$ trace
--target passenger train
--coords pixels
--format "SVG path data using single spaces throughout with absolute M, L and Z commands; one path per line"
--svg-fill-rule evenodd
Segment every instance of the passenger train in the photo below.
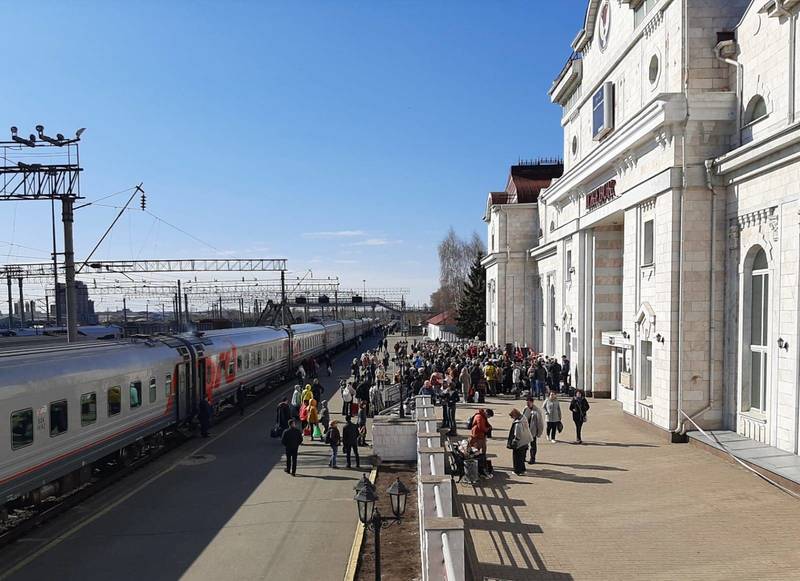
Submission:
M 111 459 L 127 463 L 145 447 L 160 443 L 166 432 L 179 428 L 194 418 L 201 397 L 207 397 L 216 410 L 224 401 L 235 399 L 239 386 L 252 393 L 266 387 L 268 381 L 291 376 L 302 362 L 346 346 L 376 328 L 375 318 L 275 327 L 240 328 L 118 341 L 0 352 L 0 514 L 13 506 L 39 503 L 44 498 L 71 490 L 90 480 L 94 464 Z

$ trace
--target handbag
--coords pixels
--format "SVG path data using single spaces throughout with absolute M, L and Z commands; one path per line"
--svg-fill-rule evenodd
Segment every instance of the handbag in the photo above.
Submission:
M 303 435 L 306 436 L 311 436 L 312 433 L 311 428 L 310 426 L 306 426 L 303 431 Z
M 315 424 L 313 430 L 312 437 L 314 438 L 318 438 L 316 437 L 322 438 L 322 433 L 320 428 L 318 424 Z
M 563 423 L 560 421 L 558 421 L 557 424 L 557 429 L 558 433 L 561 433 L 563 429 Z
M 270 437 L 274 438 L 278 438 L 281 437 L 282 433 L 281 426 L 277 423 L 271 428 L 270 433 Z

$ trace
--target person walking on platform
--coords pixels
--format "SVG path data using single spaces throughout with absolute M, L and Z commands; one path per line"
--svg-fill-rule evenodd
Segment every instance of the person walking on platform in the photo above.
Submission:
M 287 398 L 284 397 L 277 407 L 276 414 L 276 422 L 280 428 L 281 433 L 287 429 L 288 429 L 291 417 L 291 413 Z
M 322 402 L 321 397 L 324 392 L 325 391 L 318 378 L 314 378 L 311 388 L 312 392 L 312 398 L 318 402 Z
M 555 443 L 559 424 L 561 424 L 561 412 L 559 402 L 556 391 L 551 391 L 547 399 L 543 405 L 547 426 L 547 437 L 551 443 Z
M 361 446 L 366 446 L 367 422 L 367 414 L 368 410 L 367 407 L 366 402 L 361 402 L 359 405 L 358 417 L 357 420 L 357 425 L 359 433 L 359 437 L 358 444 Z
M 314 441 L 315 435 L 320 438 L 320 442 L 323 437 L 323 433 L 319 425 L 319 414 L 317 406 L 317 400 L 311 399 L 308 403 L 308 426 L 311 430 L 311 441 Z
M 352 415 L 351 410 L 351 405 L 353 401 L 354 395 L 354 391 L 351 386 L 343 380 L 340 383 L 340 393 L 342 400 L 342 415 L 346 417 Z
M 320 423 L 322 426 L 323 433 L 327 432 L 330 424 L 330 412 L 328 408 L 328 404 L 327 400 L 323 400 L 320 405 L 319 413 Z
M 465 364 L 462 368 L 460 373 L 459 378 L 461 384 L 462 396 L 463 401 L 466 403 L 470 401 L 470 399 L 472 388 L 472 383 L 471 376 L 468 365 Z
M 281 442 L 285 449 L 286 461 L 286 465 L 285 472 L 294 476 L 296 472 L 298 452 L 299 448 L 303 441 L 303 436 L 301 430 L 297 428 L 295 419 L 289 420 L 289 427 L 283 433 L 281 437 Z
M 579 389 L 576 392 L 570 404 L 569 408 L 572 413 L 574 422 L 576 429 L 576 444 L 582 444 L 581 433 L 582 425 L 586 422 L 586 418 L 590 405 L 584 396 L 583 391 Z
M 291 418 L 299 419 L 300 410 L 302 403 L 302 389 L 299 384 L 294 386 L 294 390 L 291 397 L 290 406 Z
M 348 468 L 351 468 L 351 452 L 355 459 L 356 467 L 360 467 L 360 460 L 358 452 L 358 445 L 359 435 L 358 426 L 352 423 L 350 416 L 345 416 L 345 424 L 342 431 L 342 435 L 343 451 L 346 457 L 346 464 Z
M 205 438 L 209 437 L 209 431 L 211 420 L 213 413 L 213 408 L 208 398 L 204 397 L 200 402 L 198 412 L 198 418 L 202 437 Z
M 334 469 L 338 467 L 337 465 L 338 447 L 341 440 L 341 436 L 337 426 L 338 422 L 333 420 L 325 436 L 325 441 L 331 446 L 331 457 L 329 462 L 329 466 Z
M 313 397 L 313 392 L 310 384 L 306 384 L 305 388 L 303 389 L 302 396 L 302 401 L 306 403 L 315 397 Z
M 544 430 L 544 422 L 543 415 L 540 408 L 535 405 L 535 399 L 531 394 L 527 400 L 527 405 L 522 413 L 528 423 L 532 438 L 530 445 L 530 457 L 527 464 L 535 464 L 537 452 L 537 438 L 543 434 Z
M 509 415 L 513 420 L 508 436 L 507 447 L 512 450 L 513 462 L 513 470 L 515 474 L 522 475 L 526 472 L 525 461 L 525 456 L 532 439 L 528 422 L 517 409 L 512 409 Z

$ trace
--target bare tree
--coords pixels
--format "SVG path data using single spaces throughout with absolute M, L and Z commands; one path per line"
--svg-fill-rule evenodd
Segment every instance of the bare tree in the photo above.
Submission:
M 454 310 L 460 301 L 464 291 L 464 285 L 475 257 L 484 250 L 484 245 L 479 235 L 474 232 L 469 240 L 461 240 L 451 226 L 447 234 L 438 247 L 438 251 L 440 266 L 440 288 L 431 295 L 431 304 L 436 311 Z

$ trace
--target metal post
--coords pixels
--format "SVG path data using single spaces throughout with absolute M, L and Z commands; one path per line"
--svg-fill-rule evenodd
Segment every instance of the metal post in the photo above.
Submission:
M 375 510 L 372 522 L 372 527 L 374 531 L 375 537 L 375 581 L 381 581 L 381 567 L 380 544 L 380 532 L 382 519 L 377 509 Z
M 127 298 L 123 297 L 123 335 L 127 337 L 127 326 L 128 322 L 127 317 L 127 306 L 126 299 Z
M 8 306 L 9 310 L 8 315 L 8 328 L 9 334 L 13 328 L 13 309 L 12 286 L 12 280 L 10 274 L 7 278 L 8 292 Z
M 339 314 L 338 295 L 338 285 L 337 287 L 334 291 L 334 304 L 335 318 L 336 320 L 340 320 Z
M 282 269 L 281 274 L 281 325 L 284 326 L 286 325 L 285 317 L 286 303 L 285 280 L 285 273 Z
M 188 293 L 184 293 L 184 302 L 183 319 L 185 323 L 188 331 L 189 329 L 189 325 L 191 321 L 189 313 L 189 308 Z
M 30 304 L 30 321 L 32 326 L 36 325 L 35 324 L 35 301 L 31 299 Z
M 55 219 L 55 200 L 51 199 L 52 236 L 53 248 L 54 283 L 55 295 L 54 299 L 55 303 L 54 307 L 55 309 L 55 325 L 60 326 L 62 319 L 62 315 L 57 293 L 58 283 L 58 268 L 56 234 Z
M 49 323 L 50 319 L 50 313 L 49 296 L 45 294 L 45 306 L 46 310 L 45 315 L 45 324 Z
M 73 209 L 74 199 L 68 195 L 61 198 L 62 204 L 62 220 L 64 228 L 64 251 L 65 273 L 65 290 L 67 314 L 67 338 L 68 342 L 75 342 L 77 339 L 77 323 L 75 277 L 74 251 L 73 242 Z
M 176 303 L 178 315 L 178 332 L 183 332 L 183 327 L 184 317 L 182 311 L 182 303 L 181 298 L 182 294 L 181 289 L 181 282 L 179 278 L 177 281 L 177 288 Z
M 25 325 L 25 305 L 23 293 L 23 278 L 19 276 L 18 280 L 19 292 L 19 310 L 20 328 L 23 328 Z

